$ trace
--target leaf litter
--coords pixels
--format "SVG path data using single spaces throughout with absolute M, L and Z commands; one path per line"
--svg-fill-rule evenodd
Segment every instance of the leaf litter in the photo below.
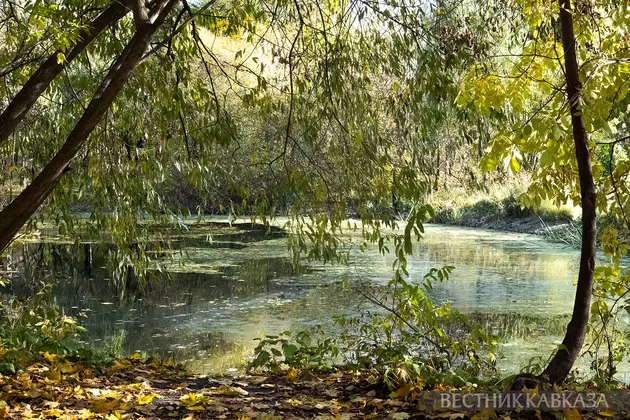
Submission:
M 431 415 L 423 411 L 414 397 L 422 388 L 421 384 L 405 386 L 394 392 L 387 392 L 370 372 L 316 372 L 292 370 L 276 373 L 260 373 L 235 377 L 217 376 L 213 377 L 197 376 L 171 362 L 159 362 L 136 355 L 118 360 L 108 367 L 91 367 L 75 361 L 44 355 L 40 361 L 22 369 L 11 375 L 0 375 L 0 419 L 102 419 L 111 420 L 134 419 L 236 419 L 240 420 L 313 419 L 323 420 L 332 419 L 449 419 L 470 418 L 474 420 L 495 419 L 506 420 L 520 418 L 534 419 L 551 418 L 579 419 L 584 418 L 611 418 L 611 413 L 580 413 L 576 411 L 553 413 L 526 412 L 507 415 L 488 410 L 477 413 L 443 412 Z

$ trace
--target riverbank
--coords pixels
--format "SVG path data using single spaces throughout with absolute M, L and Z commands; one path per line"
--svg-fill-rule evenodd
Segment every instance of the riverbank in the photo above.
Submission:
M 342 371 L 324 372 L 301 371 L 290 369 L 279 373 L 255 374 L 236 377 L 216 376 L 212 377 L 196 376 L 173 364 L 142 359 L 138 356 L 117 360 L 106 367 L 87 367 L 76 361 L 67 360 L 45 353 L 40 362 L 28 366 L 14 374 L 0 376 L 0 418 L 18 419 L 33 418 L 88 419 L 203 419 L 386 419 L 529 419 L 560 418 L 572 419 L 591 418 L 627 418 L 626 412 L 598 411 L 580 412 L 574 409 L 553 412 L 527 411 L 498 413 L 489 408 L 478 412 L 437 411 L 422 404 L 431 395 L 452 391 L 461 392 L 479 392 L 480 388 L 473 384 L 457 388 L 441 385 L 428 386 L 420 382 L 404 385 L 392 393 L 382 383 L 378 377 L 369 371 L 359 372 Z M 579 389 L 593 392 L 594 388 L 586 384 Z M 616 390 L 619 394 L 628 391 Z
M 464 191 L 452 191 L 448 193 L 440 193 L 433 196 L 430 201 L 436 214 L 431 221 L 439 224 L 481 228 L 510 232 L 534 234 L 544 236 L 554 241 L 574 244 L 579 237 L 579 208 L 568 206 L 558 207 L 549 202 L 543 202 L 538 210 L 534 210 L 521 207 L 518 197 L 520 193 L 512 189 L 495 189 L 487 193 L 480 192 L 472 195 Z

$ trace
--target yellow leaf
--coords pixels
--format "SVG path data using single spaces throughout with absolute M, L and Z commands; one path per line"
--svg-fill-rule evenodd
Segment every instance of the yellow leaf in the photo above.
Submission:
M 67 362 L 59 363 L 59 369 L 62 373 L 67 374 L 71 374 L 75 372 L 74 366 L 70 363 L 66 361 Z
M 46 372 L 46 378 L 47 378 L 51 381 L 56 382 L 61 380 L 61 375 L 59 370 L 57 369 L 52 369 Z
M 153 394 L 151 395 L 145 395 L 139 396 L 136 398 L 136 402 L 140 405 L 146 405 L 151 403 L 155 397 L 157 395 Z
M 56 361 L 57 357 L 57 355 L 55 354 L 51 354 L 47 352 L 43 352 L 42 355 L 46 360 L 52 363 L 52 362 Z
M 471 420 L 486 420 L 497 419 L 497 417 L 496 413 L 494 409 L 486 409 L 479 412 L 471 417 Z
M 203 405 L 210 402 L 210 398 L 202 394 L 190 393 L 180 398 L 181 403 L 189 410 L 195 411 L 199 411 L 204 410 Z
M 406 398 L 409 394 L 411 390 L 411 386 L 409 385 L 405 385 L 390 394 L 390 398 Z
M 287 378 L 291 380 L 295 380 L 298 378 L 298 374 L 296 370 L 292 367 L 288 367 L 290 368 L 287 371 Z
M 46 410 L 42 413 L 47 417 L 60 417 L 64 414 L 63 413 L 61 410 L 57 409 L 48 409 L 50 410 Z
M 119 393 L 113 390 L 105 390 L 100 393 L 100 396 L 103 398 L 116 399 L 120 398 L 120 397 Z
M 574 409 L 568 409 L 564 410 L 564 412 L 565 415 L 567 420 L 580 420 L 583 418 L 582 417 L 578 410 Z
M 295 399 L 288 399 L 283 406 L 292 407 L 293 407 L 304 404 L 302 402 L 302 401 Z
M 527 388 L 525 385 L 522 389 L 522 392 L 527 393 L 533 396 L 538 395 L 539 391 L 539 387 L 537 384 L 535 388 Z
M 90 419 L 96 417 L 96 414 L 86 409 L 82 409 L 79 414 L 78 418 L 81 419 Z
M 91 402 L 93 411 L 100 414 L 104 414 L 112 411 L 119 407 L 119 400 L 108 400 L 102 399 L 104 400 L 92 400 Z

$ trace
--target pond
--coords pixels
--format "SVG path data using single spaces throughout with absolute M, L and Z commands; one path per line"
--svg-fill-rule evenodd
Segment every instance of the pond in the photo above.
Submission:
M 114 352 L 129 354 L 137 351 L 175 358 L 201 374 L 243 368 L 256 345 L 254 338 L 287 330 L 298 331 L 317 324 L 331 326 L 331 317 L 352 311 L 357 298 L 343 292 L 339 281 L 346 277 L 350 283 L 386 284 L 392 276 L 390 255 L 380 255 L 376 249 L 352 252 L 349 265 L 311 263 L 296 271 L 290 261 L 284 231 L 275 227 L 266 235 L 263 228 L 247 223 L 229 225 L 208 217 L 199 223 L 189 223 L 189 231 L 173 238 L 173 246 L 178 252 L 167 249 L 155 256 L 161 261 L 162 272 L 155 270 L 152 282 L 144 288 L 132 282 L 121 291 L 104 263 L 111 246 L 65 243 L 57 238 L 44 235 L 37 240 L 16 245 L 3 264 L 11 280 L 9 292 L 18 295 L 30 294 L 44 283 L 53 283 L 56 300 L 71 315 L 87 314 L 80 322 L 87 330 L 82 339 L 88 344 Z M 572 307 L 579 254 L 577 250 L 549 242 L 538 236 L 427 224 L 425 237 L 416 245 L 409 263 L 410 278 L 419 280 L 430 268 L 451 265 L 456 267 L 447 283 L 435 284 L 432 297 L 439 301 L 450 301 L 453 306 L 480 319 L 489 330 L 503 336 L 498 366 L 502 372 L 515 372 L 533 356 L 548 355 L 561 340 Z

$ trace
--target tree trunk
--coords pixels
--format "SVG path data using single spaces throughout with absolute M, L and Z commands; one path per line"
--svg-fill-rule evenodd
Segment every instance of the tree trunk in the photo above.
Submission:
M 440 150 L 438 145 L 437 152 L 437 156 L 436 171 L 434 180 L 433 191 L 436 192 L 438 191 L 440 170 Z
M 114 0 L 104 11 L 95 18 L 88 28 L 84 29 L 80 35 L 80 41 L 65 53 L 65 62 L 59 63 L 57 56 L 61 51 L 54 51 L 29 79 L 0 116 L 0 145 L 5 142 L 36 101 L 65 66 L 80 54 L 90 43 L 124 16 L 130 10 L 120 1 Z
M 0 212 L 0 250 L 4 250 L 11 242 L 15 235 L 49 195 L 61 179 L 67 167 L 87 139 L 128 79 L 131 73 L 140 61 L 151 40 L 153 34 L 162 23 L 170 10 L 178 0 L 161 0 L 154 6 L 155 16 L 151 22 L 138 22 L 136 32 L 102 82 L 84 113 L 58 152 L 26 189 Z
M 567 327 L 566 334 L 561 347 L 556 352 L 553 358 L 542 374 L 552 383 L 559 383 L 565 380 L 580 352 L 585 338 L 589 317 L 595 264 L 596 242 L 596 214 L 595 210 L 596 198 L 595 187 L 592 172 L 588 139 L 581 116 L 580 92 L 582 85 L 579 79 L 579 69 L 576 57 L 576 43 L 573 27 L 573 21 L 570 0 L 560 0 L 560 21 L 565 62 L 565 71 L 567 86 L 567 93 L 570 106 L 572 126 L 579 177 L 581 196 L 582 218 L 582 239 L 580 263 L 575 300 L 572 317 Z

